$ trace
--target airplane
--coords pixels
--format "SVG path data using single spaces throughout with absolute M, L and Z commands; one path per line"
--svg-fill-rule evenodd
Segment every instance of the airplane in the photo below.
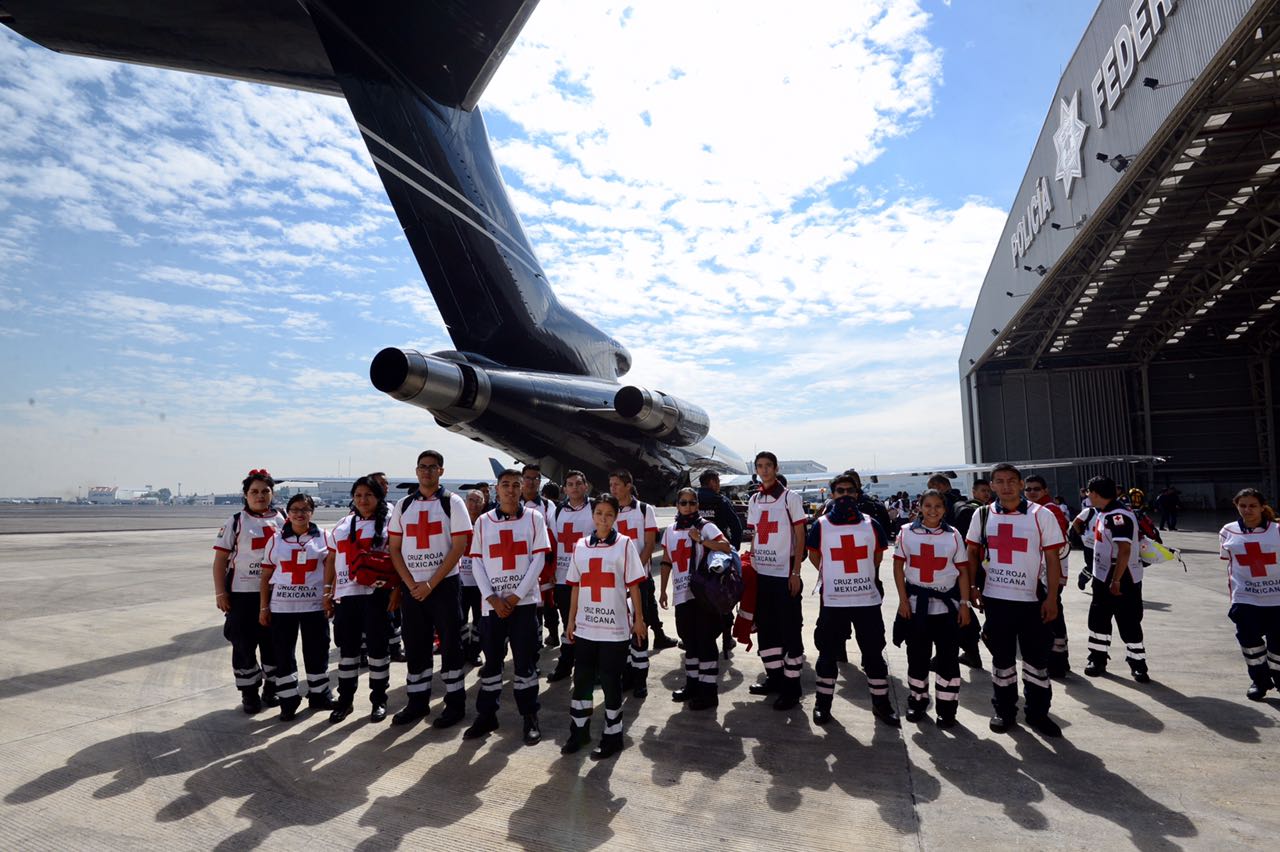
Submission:
M 714 469 L 723 476 L 750 477 L 745 461 L 711 435 L 707 411 L 665 391 L 620 383 L 633 363 L 626 347 L 560 302 L 551 288 L 504 186 L 477 103 L 538 0 L 489 0 L 485 2 L 392 0 L 371 4 L 347 0 L 127 0 L 0 0 L 0 21 L 28 39 L 56 51 L 277 85 L 345 98 L 456 349 L 431 354 L 386 347 L 370 363 L 370 382 L 389 397 L 427 410 L 441 427 L 540 466 L 546 476 L 558 482 L 568 468 L 582 469 L 593 483 L 606 483 L 609 471 L 623 466 L 632 472 L 639 495 L 655 503 L 668 503 L 696 470 Z

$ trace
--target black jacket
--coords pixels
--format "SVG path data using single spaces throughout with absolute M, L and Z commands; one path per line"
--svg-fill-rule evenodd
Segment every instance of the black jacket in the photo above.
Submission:
M 740 547 L 743 536 L 743 528 L 740 520 L 731 503 L 725 496 L 706 487 L 698 487 L 697 492 L 699 503 L 699 513 L 702 518 L 715 524 L 724 534 L 734 548 Z

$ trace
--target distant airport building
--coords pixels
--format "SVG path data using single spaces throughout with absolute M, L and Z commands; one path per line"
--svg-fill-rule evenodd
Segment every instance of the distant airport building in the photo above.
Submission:
M 110 504 L 116 502 L 116 487 L 112 486 L 94 486 L 89 488 L 86 497 L 87 501 L 94 504 Z
M 1054 491 L 1070 495 L 1096 471 L 1152 489 L 1175 484 L 1187 502 L 1221 506 L 1237 488 L 1250 484 L 1276 494 L 1276 348 L 1280 341 L 1280 254 L 1275 251 L 1280 231 L 1280 5 L 1275 0 L 1102 0 L 1054 92 L 1045 92 L 1046 119 L 979 295 L 959 362 L 966 452 L 970 462 L 1133 453 L 1168 456 L 1168 463 L 1154 468 L 1122 466 L 1044 471 Z
M 824 465 L 812 460 L 780 460 L 778 464 L 778 472 L 784 475 L 813 474 L 827 473 L 827 469 Z

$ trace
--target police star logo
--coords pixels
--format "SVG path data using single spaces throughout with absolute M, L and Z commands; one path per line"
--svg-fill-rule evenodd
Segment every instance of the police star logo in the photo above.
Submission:
M 1063 182 L 1065 197 L 1070 198 L 1073 180 L 1083 177 L 1081 155 L 1081 149 L 1088 125 L 1079 118 L 1079 92 L 1077 88 L 1069 102 L 1060 98 L 1059 107 L 1060 122 L 1058 128 L 1053 135 L 1053 139 L 1057 155 L 1055 178 Z

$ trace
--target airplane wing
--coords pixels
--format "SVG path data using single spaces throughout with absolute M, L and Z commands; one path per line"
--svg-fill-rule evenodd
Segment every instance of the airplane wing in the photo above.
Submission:
M 1164 457 L 1144 455 L 1110 455 L 1048 459 L 1036 459 L 1010 462 L 1025 474 L 1038 470 L 1104 464 L 1161 464 L 1168 460 Z M 955 480 L 958 475 L 968 473 L 988 473 L 996 462 L 989 463 L 941 465 L 858 470 L 864 483 L 874 483 L 879 477 L 898 476 L 916 476 L 927 477 L 937 473 L 942 473 Z M 807 485 L 827 485 L 840 471 L 821 473 L 785 474 L 789 487 L 798 488 Z M 754 477 L 745 475 L 720 475 L 721 487 L 741 487 L 751 485 Z
M 346 0 L 137 0 L 104 3 L 98 0 L 4 0 L 0 21 L 32 41 L 59 52 L 207 74 L 340 96 L 343 92 L 335 67 L 318 34 L 312 18 L 323 12 L 342 21 L 351 40 L 374 44 L 389 66 L 396 68 L 405 83 L 444 106 L 471 111 L 537 4 L 537 0 L 432 0 L 380 0 L 375 4 Z

